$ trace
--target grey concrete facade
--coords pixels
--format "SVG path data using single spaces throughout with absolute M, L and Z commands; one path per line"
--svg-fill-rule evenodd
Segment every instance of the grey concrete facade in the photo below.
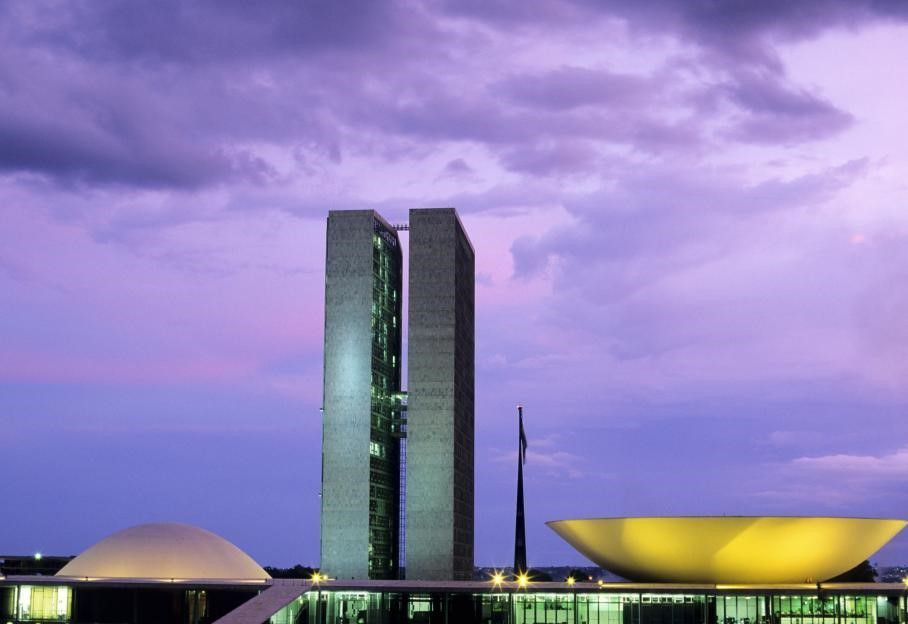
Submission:
M 373 211 L 331 211 L 328 218 L 326 260 L 321 513 L 321 568 L 333 577 L 349 579 L 396 578 L 397 556 L 399 465 L 392 429 L 392 396 L 400 390 L 401 343 L 402 259 L 397 232 Z
M 473 567 L 474 481 L 474 251 L 454 209 L 415 209 L 410 211 L 409 290 L 407 481 L 406 516 L 406 575 L 409 580 L 463 580 L 471 578 Z

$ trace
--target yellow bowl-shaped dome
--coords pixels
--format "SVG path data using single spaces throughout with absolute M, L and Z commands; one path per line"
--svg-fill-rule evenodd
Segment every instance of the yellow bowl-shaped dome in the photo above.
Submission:
M 896 535 L 906 524 L 905 520 L 831 517 L 791 517 L 706 516 L 702 517 L 651 517 L 580 519 L 552 521 L 545 523 L 576 549 L 601 567 L 630 580 L 653 582 L 753 584 L 820 582 L 845 572 L 866 559 Z
M 234 545 L 218 535 L 194 526 L 172 523 L 155 523 L 136 526 L 116 532 L 90 547 L 57 572 L 57 576 L 108 579 L 113 578 L 202 580 L 263 581 L 271 578 L 253 559 Z

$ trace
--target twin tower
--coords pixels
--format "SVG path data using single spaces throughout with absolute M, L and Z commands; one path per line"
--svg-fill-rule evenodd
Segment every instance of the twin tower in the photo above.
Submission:
M 327 230 L 321 516 L 321 570 L 334 578 L 470 580 L 473 568 L 474 469 L 474 251 L 454 208 L 410 209 L 408 225 L 392 226 L 374 211 L 329 211 Z M 408 353 L 407 391 L 402 391 L 403 259 L 398 230 L 409 230 Z

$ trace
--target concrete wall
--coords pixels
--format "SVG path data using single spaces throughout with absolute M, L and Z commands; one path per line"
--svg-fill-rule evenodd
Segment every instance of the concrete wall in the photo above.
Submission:
M 333 577 L 368 579 L 369 520 L 370 428 L 372 345 L 371 319 L 373 296 L 373 236 L 375 220 L 381 218 L 371 211 L 331 211 L 328 218 L 326 264 L 324 369 L 321 522 L 321 569 Z
M 474 256 L 472 247 L 453 209 L 415 209 L 410 211 L 409 290 L 407 493 L 406 508 L 407 524 L 406 573 L 408 579 L 470 579 L 473 565 L 474 329 Z

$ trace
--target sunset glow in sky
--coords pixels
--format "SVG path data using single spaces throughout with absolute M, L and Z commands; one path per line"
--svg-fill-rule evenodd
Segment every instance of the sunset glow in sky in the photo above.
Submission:
M 1 553 L 73 554 L 126 525 L 165 520 L 192 523 L 225 536 L 265 565 L 317 564 L 325 224 L 328 209 L 372 208 L 400 223 L 411 207 L 456 206 L 475 247 L 477 268 L 476 549 L 478 565 L 508 565 L 513 555 L 517 402 L 524 403 L 529 445 L 526 478 L 529 565 L 585 563 L 542 522 L 569 517 L 696 514 L 908 516 L 908 32 L 908 4 L 899 0 L 636 0 L 353 2 L 0 1 L 0 447 Z M 908 534 L 879 553 L 879 563 L 908 563 Z

